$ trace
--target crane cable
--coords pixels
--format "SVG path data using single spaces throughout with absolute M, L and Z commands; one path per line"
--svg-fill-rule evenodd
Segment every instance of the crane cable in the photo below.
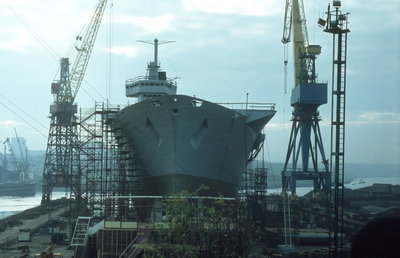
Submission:
M 23 121 L 36 131 L 43 136 L 43 137 L 47 139 L 48 137 L 48 136 L 41 132 L 38 128 L 34 126 L 18 114 L 8 106 L 2 102 L 0 100 L 0 105 L 4 106 L 7 109 Z
M 113 23 L 114 19 L 113 14 L 113 1 L 110 1 L 109 22 L 107 45 L 108 45 L 107 62 L 107 76 L 106 95 L 107 99 L 111 100 L 111 93 L 112 73 L 113 62 L 112 58 L 113 38 L 114 37 L 113 32 L 114 34 L 113 27 Z
M 288 44 L 284 44 L 284 92 L 286 95 L 287 91 L 287 72 L 288 56 Z

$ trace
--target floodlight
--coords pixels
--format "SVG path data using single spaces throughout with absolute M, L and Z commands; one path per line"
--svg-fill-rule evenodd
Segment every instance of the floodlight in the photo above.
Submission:
M 338 8 L 342 7 L 341 6 L 341 1 L 333 1 L 333 5 L 332 3 L 333 7 Z
M 317 23 L 322 27 L 324 27 L 326 25 L 326 21 L 324 19 L 320 18 L 319 18 Z

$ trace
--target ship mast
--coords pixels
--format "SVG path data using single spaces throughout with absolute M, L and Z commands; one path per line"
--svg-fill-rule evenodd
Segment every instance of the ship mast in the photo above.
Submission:
M 160 68 L 160 66 L 158 64 L 158 47 L 159 45 L 164 44 L 175 42 L 176 41 L 160 41 L 156 38 L 155 37 L 154 41 L 150 41 L 138 40 L 138 42 L 154 45 L 154 61 L 149 63 L 148 66 L 148 79 L 155 80 L 159 79 L 158 78 L 158 68 Z

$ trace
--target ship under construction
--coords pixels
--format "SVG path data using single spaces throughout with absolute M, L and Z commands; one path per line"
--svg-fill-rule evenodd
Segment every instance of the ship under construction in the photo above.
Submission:
M 50 109 L 51 122 L 43 176 L 43 189 L 42 204 L 51 203 L 53 189 L 63 186 L 70 198 L 70 233 L 70 245 L 76 247 L 75 257 L 90 257 L 94 252 L 97 257 L 136 257 L 142 243 L 150 239 L 156 242 L 169 235 L 180 222 L 184 208 L 174 214 L 170 205 L 180 201 L 195 209 L 188 227 L 196 226 L 188 238 L 192 240 L 186 247 L 195 247 L 199 243 L 210 243 L 216 238 L 220 241 L 211 256 L 226 256 L 231 251 L 223 248 L 228 245 L 237 247 L 236 254 L 243 255 L 243 239 L 245 224 L 252 219 L 261 225 L 265 224 L 266 198 L 266 171 L 263 156 L 257 166 L 253 163 L 261 152 L 266 138 L 264 129 L 275 114 L 275 103 L 215 103 L 195 97 L 177 94 L 177 82 L 161 70 L 158 58 L 158 45 L 164 43 L 156 39 L 149 43 L 154 46 L 154 59 L 148 63 L 146 75 L 128 79 L 124 86 L 126 96 L 137 100 L 134 104 L 124 107 L 101 102 L 91 109 L 78 109 L 74 100 L 82 82 L 107 1 L 99 0 L 90 24 L 84 35 L 78 37 L 78 54 L 71 69 L 68 58 L 62 58 L 60 64 L 60 78 L 51 85 L 54 101 Z M 326 84 L 320 85 L 315 82 L 315 54 L 321 50 L 307 46 L 312 55 L 304 57 L 296 78 L 305 74 L 304 84 L 321 87 L 321 92 L 316 95 L 313 112 L 318 123 L 316 108 L 327 101 Z M 328 164 L 323 152 L 322 143 L 318 142 L 326 170 L 312 176 L 319 190 L 330 191 L 330 175 L 327 168 Z M 299 153 L 292 153 L 295 157 L 293 171 L 283 171 L 283 184 L 295 191 L 297 177 L 296 165 Z M 301 141 L 305 172 L 308 172 L 308 150 L 316 168 L 312 146 Z M 304 94 L 308 87 L 299 87 L 298 100 L 292 99 L 293 104 L 302 104 Z M 171 256 L 173 249 L 151 246 L 162 249 L 164 255 Z M 169 242 L 173 247 L 186 243 L 173 240 Z M 204 257 L 209 257 L 208 250 L 196 250 Z M 199 239 L 195 232 L 203 232 L 204 239 Z M 307 124 L 307 135 L 309 139 L 311 124 Z M 288 148 L 295 150 L 296 140 Z M 305 126 L 293 126 L 303 131 Z M 304 111 L 300 105 L 295 111 Z M 348 24 L 342 21 L 342 28 Z M 313 130 L 319 131 L 318 125 Z M 288 150 L 287 160 L 291 154 Z M 315 147 L 315 158 L 318 153 Z

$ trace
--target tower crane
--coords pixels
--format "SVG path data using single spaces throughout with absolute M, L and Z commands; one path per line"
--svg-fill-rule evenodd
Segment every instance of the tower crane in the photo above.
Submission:
M 285 245 L 281 246 L 288 252 L 293 248 L 291 238 L 290 199 L 288 193 L 296 194 L 296 186 L 298 180 L 305 180 L 312 181 L 314 186 L 314 191 L 322 190 L 329 191 L 331 183 L 328 164 L 328 160 L 325 155 L 319 123 L 320 119 L 318 109 L 319 106 L 327 103 L 327 84 L 317 82 L 316 68 L 315 61 L 317 57 L 321 52 L 321 46 L 309 44 L 303 0 L 286 0 L 285 7 L 285 12 L 282 42 L 285 46 L 285 81 L 286 83 L 287 55 L 287 44 L 292 40 L 293 52 L 293 58 L 294 86 L 291 93 L 291 106 L 293 107 L 292 118 L 292 127 L 285 161 L 281 176 L 282 176 L 282 191 L 284 203 L 284 209 Z
M 107 0 L 99 0 L 94 10 L 89 24 L 83 34 L 76 37 L 77 43 L 76 47 L 77 55 L 70 70 L 69 58 L 61 58 L 60 65 L 60 80 L 52 83 L 51 88 L 51 92 L 54 97 L 54 101 L 50 108 L 50 127 L 43 173 L 43 186 L 42 203 L 50 201 L 53 189 L 56 186 L 65 187 L 66 193 L 69 186 L 71 190 L 71 196 L 73 193 L 77 199 L 80 195 L 79 184 L 75 181 L 79 179 L 79 169 L 73 166 L 72 155 L 73 148 L 77 146 L 77 125 L 76 120 L 77 106 L 74 102 L 82 82 L 88 64 L 101 22 L 107 2 Z

